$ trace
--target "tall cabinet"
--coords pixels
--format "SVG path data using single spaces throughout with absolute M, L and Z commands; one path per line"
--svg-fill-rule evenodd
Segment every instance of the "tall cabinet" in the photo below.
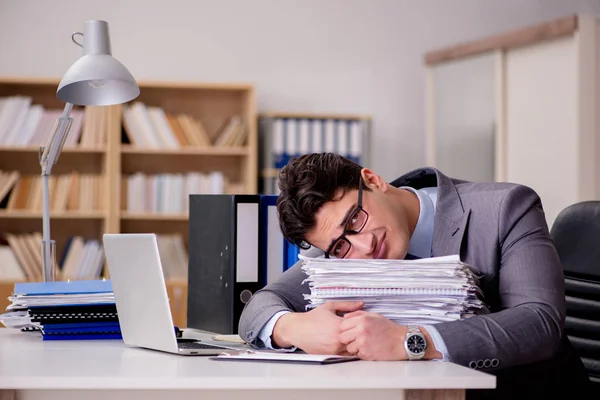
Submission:
M 507 181 L 528 185 L 540 194 L 549 226 L 563 208 L 575 202 L 600 198 L 600 141 L 598 137 L 599 54 L 600 34 L 599 19 L 578 14 L 471 42 L 429 52 L 424 57 L 426 72 L 426 162 L 453 177 L 476 181 Z

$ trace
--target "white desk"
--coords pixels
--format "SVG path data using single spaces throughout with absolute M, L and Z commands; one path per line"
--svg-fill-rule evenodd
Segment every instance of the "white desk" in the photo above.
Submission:
M 423 361 L 419 362 L 371 362 L 361 361 L 327 365 L 308 365 L 273 363 L 216 361 L 203 357 L 181 356 L 141 349 L 126 347 L 121 340 L 91 341 L 42 341 L 41 335 L 0 328 L 0 399 L 125 399 L 156 399 L 193 398 L 231 400 L 263 400 L 370 399 L 392 399 L 445 398 L 460 399 L 464 397 L 464 388 L 495 388 L 495 376 L 449 363 Z

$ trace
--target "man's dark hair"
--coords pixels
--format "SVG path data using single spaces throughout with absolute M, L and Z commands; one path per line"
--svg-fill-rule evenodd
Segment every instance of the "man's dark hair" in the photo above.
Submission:
M 287 165 L 282 168 L 279 174 L 279 186 L 280 192 L 277 202 L 280 227 L 284 237 L 290 242 L 305 249 L 311 245 L 306 240 L 306 233 L 316 225 L 315 215 L 326 202 L 339 200 L 349 191 L 358 188 L 362 167 L 345 157 L 334 153 L 313 153 L 291 159 Z M 369 191 L 367 187 L 363 185 L 364 190 Z

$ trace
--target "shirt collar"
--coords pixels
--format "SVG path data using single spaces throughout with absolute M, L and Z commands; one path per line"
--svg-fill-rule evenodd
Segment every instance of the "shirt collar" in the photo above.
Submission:
M 434 229 L 435 208 L 437 201 L 437 187 L 430 187 L 419 189 L 415 189 L 411 187 L 404 186 L 399 189 L 408 190 L 416 194 L 419 200 L 420 209 L 417 224 L 411 237 L 409 246 L 408 253 L 414 256 L 421 258 L 431 257 L 433 235 Z

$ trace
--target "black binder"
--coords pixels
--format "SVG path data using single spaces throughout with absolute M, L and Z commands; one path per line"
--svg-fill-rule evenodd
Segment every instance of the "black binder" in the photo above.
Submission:
M 261 288 L 264 279 L 259 260 L 259 195 L 205 195 L 189 195 L 189 266 L 187 327 L 225 334 L 237 334 L 238 322 L 244 306 L 255 292 Z

